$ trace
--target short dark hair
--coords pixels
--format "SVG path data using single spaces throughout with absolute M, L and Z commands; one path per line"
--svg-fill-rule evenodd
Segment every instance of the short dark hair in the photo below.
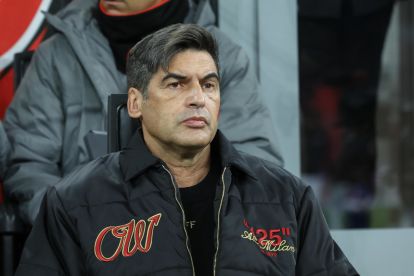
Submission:
M 136 88 L 142 92 L 146 98 L 147 94 L 147 87 L 153 75 L 157 72 L 160 67 L 166 71 L 172 58 L 177 54 L 186 50 L 192 49 L 209 52 L 214 61 L 219 75 L 219 64 L 217 43 L 212 34 L 202 27 L 194 24 L 174 24 L 159 30 L 145 37 L 140 41 L 130 50 L 128 54 L 126 71 L 128 86 Z

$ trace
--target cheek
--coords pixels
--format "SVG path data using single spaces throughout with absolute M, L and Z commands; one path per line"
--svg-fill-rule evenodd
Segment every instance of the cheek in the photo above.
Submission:
M 159 124 L 160 121 L 162 121 L 162 113 L 155 110 L 159 110 L 158 106 L 151 103 L 146 103 L 148 104 L 145 104 L 142 110 L 142 114 L 143 120 L 150 127 L 154 127 Z
M 213 109 L 211 110 L 214 110 L 213 114 L 215 114 L 217 119 L 217 121 L 220 117 L 221 112 L 220 103 L 220 98 L 216 99 L 212 102 L 212 107 Z
M 216 102 L 217 114 L 216 112 L 217 116 L 217 120 L 219 120 L 221 113 L 221 105 L 220 98 L 218 98 L 218 100 Z
M 170 105 L 165 105 L 161 107 L 161 105 L 158 109 L 154 109 L 154 115 L 157 119 L 158 120 L 158 124 L 163 125 L 170 125 L 174 123 L 178 120 L 180 113 L 180 111 L 176 109 L 174 105 L 172 104 Z

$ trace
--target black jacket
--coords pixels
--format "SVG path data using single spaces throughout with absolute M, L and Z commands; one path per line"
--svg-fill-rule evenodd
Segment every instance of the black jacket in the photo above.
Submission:
M 170 171 L 163 162 L 151 155 L 139 134 L 126 150 L 106 156 L 89 163 L 66 177 L 56 186 L 49 190 L 43 202 L 41 210 L 26 244 L 16 275 L 193 275 L 193 270 L 180 195 Z M 213 147 L 219 150 L 222 169 L 221 180 L 216 192 L 215 207 L 216 218 L 214 275 L 238 276 L 257 275 L 358 275 L 331 237 L 327 225 L 311 189 L 303 185 L 300 180 L 278 166 L 258 158 L 236 151 L 219 131 L 213 142 Z M 137 162 L 125 163 L 132 156 Z

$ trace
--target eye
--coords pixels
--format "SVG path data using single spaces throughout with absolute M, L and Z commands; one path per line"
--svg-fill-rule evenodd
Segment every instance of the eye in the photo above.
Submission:
M 172 89 L 176 89 L 180 87 L 180 83 L 178 82 L 172 82 L 170 83 L 169 84 L 168 82 L 167 87 Z
M 207 82 L 203 84 L 204 89 L 208 90 L 212 90 L 215 89 L 216 85 L 214 82 Z

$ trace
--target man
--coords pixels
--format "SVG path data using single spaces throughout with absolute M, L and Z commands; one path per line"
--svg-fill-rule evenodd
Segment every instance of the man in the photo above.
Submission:
M 128 87 L 128 109 L 130 116 L 141 121 L 142 128 L 132 138 L 128 147 L 119 153 L 114 153 L 93 161 L 70 175 L 48 191 L 38 217 L 24 249 L 17 275 L 284 275 L 358 275 L 332 239 L 322 214 L 311 190 L 279 166 L 259 158 L 237 151 L 217 128 L 220 114 L 220 91 L 221 83 L 216 42 L 208 31 L 195 25 L 174 24 L 146 37 L 130 51 L 127 67 Z
M 269 113 L 261 100 L 253 70 L 248 65 L 248 58 L 239 46 L 234 43 L 214 26 L 214 16 L 207 1 L 201 0 L 197 5 L 191 1 L 129 0 L 120 1 L 94 0 L 75 0 L 56 16 L 47 15 L 48 22 L 57 30 L 58 34 L 42 44 L 35 54 L 26 74 L 6 115 L 4 125 L 11 142 L 10 164 L 6 175 L 5 184 L 7 195 L 19 202 L 19 206 L 24 220 L 31 224 L 36 216 L 43 196 L 48 187 L 56 184 L 59 180 L 77 167 L 93 159 L 88 153 L 85 137 L 90 130 L 106 130 L 107 98 L 109 94 L 126 92 L 125 61 L 128 50 L 144 36 L 172 23 L 191 22 L 204 26 L 217 36 L 222 56 L 221 72 L 222 104 L 220 119 L 220 127 L 238 149 L 278 163 L 282 161 L 274 146 L 276 142 Z

